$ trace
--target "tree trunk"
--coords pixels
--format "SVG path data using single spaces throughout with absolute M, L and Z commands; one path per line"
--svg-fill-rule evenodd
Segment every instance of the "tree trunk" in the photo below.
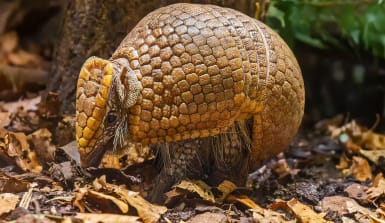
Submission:
M 68 7 L 65 14 L 61 36 L 56 46 L 55 53 L 51 69 L 52 78 L 47 88 L 47 93 L 51 91 L 58 92 L 61 103 L 61 113 L 73 114 L 75 110 L 75 101 L 76 83 L 79 71 L 84 61 L 91 56 L 96 56 L 104 58 L 108 58 L 130 30 L 136 25 L 139 20 L 151 11 L 162 6 L 178 2 L 206 3 L 219 5 L 236 9 L 254 17 L 255 4 L 255 0 L 186 0 L 182 1 L 168 0 L 150 0 L 146 1 L 134 0 L 127 1 L 121 0 L 69 0 Z

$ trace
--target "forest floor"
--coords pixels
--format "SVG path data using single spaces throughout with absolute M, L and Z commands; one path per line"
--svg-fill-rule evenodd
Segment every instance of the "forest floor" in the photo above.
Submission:
M 119 170 L 133 150 L 128 149 L 118 160 L 106 160 L 103 165 L 111 167 L 85 171 L 80 168 L 77 161 L 79 156 L 73 143 L 60 147 L 56 146 L 59 141 L 73 137 L 73 117 L 56 115 L 57 104 L 56 95 L 50 95 L 52 98 L 48 104 L 39 104 L 40 96 L 12 102 L 4 102 L 0 104 L 0 199 L 0 221 L 34 222 L 205 222 L 385 222 L 385 179 L 381 173 L 384 169 L 385 137 L 357 124 L 354 120 L 348 122 L 341 116 L 318 122 L 312 130 L 302 130 L 297 138 L 285 153 L 280 155 L 249 176 L 248 184 L 241 189 L 233 183 L 226 180 L 217 187 L 210 187 L 203 182 L 186 180 L 173 187 L 166 195 L 166 202 L 161 205 L 151 203 L 145 200 L 148 189 L 152 187 L 151 180 L 157 173 L 148 151 L 141 152 L 135 151 L 136 160 L 143 163 Z

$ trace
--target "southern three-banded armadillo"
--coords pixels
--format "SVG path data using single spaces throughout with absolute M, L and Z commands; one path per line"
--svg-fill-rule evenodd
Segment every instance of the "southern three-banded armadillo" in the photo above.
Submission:
M 109 60 L 92 57 L 87 60 L 81 69 L 77 85 L 76 102 L 76 136 L 83 166 L 97 165 L 106 149 L 120 149 L 125 142 L 138 142 L 152 146 L 162 158 L 163 166 L 158 181 L 156 194 L 163 191 L 181 177 L 202 177 L 216 171 L 238 183 L 243 183 L 248 172 L 256 169 L 262 162 L 284 150 L 295 135 L 302 119 L 304 108 L 304 86 L 299 66 L 292 52 L 281 38 L 266 25 L 237 11 L 212 5 L 184 4 L 175 4 L 155 10 L 142 19 L 137 25 L 125 38 Z

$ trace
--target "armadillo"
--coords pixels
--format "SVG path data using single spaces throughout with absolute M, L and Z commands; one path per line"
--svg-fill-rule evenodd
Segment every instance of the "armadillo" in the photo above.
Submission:
M 145 16 L 124 39 L 113 54 L 108 60 L 92 57 L 85 62 L 79 74 L 76 96 L 76 135 L 82 163 L 84 167 L 97 165 L 107 149 L 119 150 L 126 141 L 150 145 L 163 156 L 163 162 L 171 165 L 163 165 L 161 181 L 176 175 L 180 177 L 189 176 L 199 171 L 200 175 L 207 169 L 223 172 L 230 171 L 229 175 L 240 177 L 242 168 L 248 172 L 256 169 L 264 161 L 285 150 L 297 132 L 304 112 L 304 85 L 299 65 L 291 50 L 278 34 L 261 22 L 232 9 L 211 5 L 207 5 L 181 3 L 160 8 Z

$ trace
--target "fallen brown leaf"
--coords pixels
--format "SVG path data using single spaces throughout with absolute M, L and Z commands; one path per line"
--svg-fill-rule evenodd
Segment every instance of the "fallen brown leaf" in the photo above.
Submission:
M 16 193 L 20 192 L 24 192 L 28 190 L 28 187 L 29 183 L 27 180 L 21 179 L 17 176 L 12 176 L 8 175 L 1 171 L 0 172 L 0 192 Z
M 323 211 L 333 211 L 337 212 L 341 215 L 350 215 L 354 218 L 354 222 L 361 222 L 359 223 L 370 222 L 367 220 L 369 220 L 367 216 L 372 215 L 374 216 L 374 213 L 368 209 L 360 205 L 354 200 L 350 198 L 346 197 L 338 196 L 332 196 L 330 197 L 326 197 L 322 199 L 321 203 L 321 207 Z
M 288 207 L 293 213 L 298 221 L 302 223 L 333 223 L 330 221 L 328 221 L 324 219 L 325 214 L 323 213 L 317 213 L 313 211 L 310 207 L 303 204 L 297 200 L 295 199 L 289 200 L 291 201 L 286 202 Z
M 172 190 L 166 193 L 166 197 L 167 197 L 166 203 L 168 203 L 176 197 L 179 197 L 184 196 L 190 194 L 190 195 L 194 194 L 202 199 L 211 203 L 215 203 L 215 199 L 214 196 L 211 191 L 211 187 L 202 181 L 191 181 L 183 180 L 182 182 L 174 186 Z
M 80 212 L 85 212 L 85 210 L 92 212 L 101 212 L 99 211 L 110 213 L 128 213 L 129 207 L 126 203 L 121 200 L 110 195 L 108 195 L 91 190 L 87 188 L 79 188 L 75 195 L 74 205 L 79 208 Z M 118 209 L 121 212 L 117 212 Z
M 259 207 L 250 210 L 252 213 L 253 220 L 257 223 L 293 223 L 297 222 L 295 220 L 291 220 L 286 217 L 285 214 L 274 211 L 273 210 L 265 209 Z
M 116 192 L 124 198 L 125 198 L 128 204 L 136 209 L 140 218 L 142 219 L 144 223 L 153 223 L 158 222 L 162 214 L 166 212 L 167 208 L 163 206 L 155 205 L 150 203 L 140 196 L 139 193 L 127 190 L 123 188 L 119 188 Z
M 217 203 L 222 203 L 227 197 L 230 194 L 235 190 L 237 189 L 237 186 L 233 183 L 230 181 L 226 180 L 217 186 L 217 189 L 221 192 L 221 196 L 218 198 L 216 200 Z
M 19 45 L 19 39 L 17 33 L 13 31 L 14 32 L 9 32 L 4 34 L 1 36 L 0 37 L 0 53 L 7 54 L 16 51 Z
M 8 112 L 0 112 L 0 128 L 2 128 L 9 125 L 11 120 L 10 119 L 10 113 Z
M 289 175 L 291 176 L 295 176 L 299 171 L 299 169 L 292 169 L 288 164 L 286 161 L 286 159 L 281 159 L 277 161 L 273 167 L 273 171 L 277 174 L 280 179 L 285 177 Z
M 22 50 L 17 50 L 16 52 L 12 52 L 7 55 L 7 58 L 10 64 L 18 66 L 41 67 L 43 61 L 41 57 L 39 55 L 35 54 Z
M 88 213 L 77 213 L 75 217 L 76 219 L 80 219 L 81 220 L 85 223 L 142 223 L 139 219 L 139 217 L 133 216 L 122 215 L 114 214 L 99 214 L 101 213 L 96 214 Z M 78 222 L 76 221 L 72 221 L 72 220 L 67 223 L 72 222 Z
M 204 212 L 206 213 L 199 214 L 189 219 L 186 223 L 218 223 L 227 222 L 227 216 L 222 213 L 216 213 Z
M 0 194 L 0 216 L 13 210 L 14 210 L 19 201 L 19 196 L 16 195 L 11 193 L 2 193 L 4 194 Z
M 56 150 L 56 146 L 54 146 L 51 142 L 52 138 L 51 140 L 52 135 L 50 131 L 48 129 L 44 128 L 36 131 L 27 136 L 28 141 L 32 144 L 38 158 L 40 160 L 43 162 L 52 162 L 54 159 L 54 154 Z
M 341 170 L 348 169 L 351 165 L 351 160 L 347 158 L 345 154 L 342 154 L 339 159 L 339 163 L 336 167 L 336 168 Z
M 368 150 L 385 150 L 385 135 L 377 133 L 375 133 L 370 130 L 365 132 L 364 132 L 361 137 L 360 139 L 359 137 L 358 143 Z
M 372 173 L 371 168 L 369 164 L 366 159 L 362 158 L 363 157 L 354 156 L 352 160 L 353 162 L 351 168 L 351 172 L 356 179 L 362 182 L 372 179 Z
M 26 135 L 23 133 L 17 133 L 6 131 L 4 138 L 4 144 L 0 144 L 0 157 L 7 157 L 12 159 L 7 159 L 4 161 L 10 161 L 15 162 L 9 164 L 15 164 L 24 171 L 28 171 L 38 173 L 42 171 L 42 167 L 38 161 L 37 161 L 35 152 L 31 151 L 28 143 Z
M 154 158 L 152 151 L 149 146 L 145 146 L 139 143 L 132 143 L 126 142 L 122 149 L 118 151 L 107 151 L 102 159 L 101 166 L 105 168 L 112 168 L 119 169 L 128 167 L 145 162 Z
M 366 192 L 368 188 L 367 186 L 356 183 L 354 183 L 345 188 L 343 192 L 347 193 L 348 197 L 352 198 L 360 202 L 361 203 L 367 203 L 367 199 L 368 195 Z
M 234 202 L 241 204 L 248 209 L 255 209 L 259 207 L 255 202 L 248 197 L 243 195 L 239 196 L 229 195 L 226 200 L 227 201 L 232 203 L 236 203 Z
M 373 202 L 385 194 L 385 179 L 382 174 L 383 173 L 379 173 L 375 178 L 372 183 L 373 185 L 367 190 L 368 196 L 368 200 L 371 202 Z
M 385 150 L 360 150 L 360 154 L 362 155 L 377 165 L 379 165 L 381 160 L 385 158 Z
M 163 213 L 167 211 L 167 207 L 152 204 L 147 201 L 140 196 L 139 193 L 127 190 L 124 186 L 119 186 L 112 184 L 107 183 L 105 176 L 101 177 L 93 181 L 93 188 L 99 192 L 86 188 L 82 188 L 78 189 L 78 193 L 75 194 L 75 200 L 74 204 L 83 212 L 87 209 L 88 211 L 92 210 L 86 201 L 93 197 L 93 204 L 107 204 L 105 205 L 112 204 L 118 206 L 122 213 L 127 213 L 130 206 L 136 209 L 136 211 L 141 219 L 146 223 L 154 223 L 158 221 Z M 106 206 L 102 206 L 105 208 L 100 211 L 106 212 L 104 211 L 109 208 Z M 114 208 L 110 206 L 110 209 L 114 209 Z
M 35 110 L 39 109 L 38 108 L 38 104 L 40 103 L 41 99 L 41 97 L 40 96 L 29 99 L 25 99 L 13 102 L 9 102 L 1 104 L 0 105 L 0 110 L 9 112 L 10 113 L 15 113 L 21 108 L 26 111 Z

